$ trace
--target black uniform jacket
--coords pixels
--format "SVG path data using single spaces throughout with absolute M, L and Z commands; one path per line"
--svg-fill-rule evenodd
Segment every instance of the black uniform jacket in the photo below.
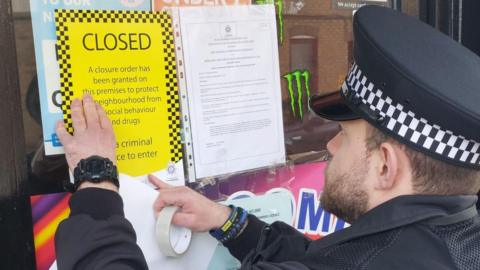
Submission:
M 59 270 L 134 270 L 148 269 L 145 259 L 142 252 L 136 243 L 136 234 L 131 224 L 124 216 L 122 199 L 119 194 L 108 190 L 97 188 L 85 188 L 74 193 L 70 200 L 70 216 L 59 225 L 55 237 L 55 247 L 57 259 L 57 265 Z
M 290 226 L 279 222 L 268 225 L 251 216 L 248 225 L 243 234 L 227 245 L 231 253 L 242 262 L 242 269 L 288 270 L 293 269 L 301 270 L 312 269 L 324 270 L 331 269 L 364 269 L 387 270 L 399 269 L 404 270 L 427 269 L 441 270 L 452 269 L 480 269 L 480 221 L 476 207 L 477 196 L 419 196 L 412 195 L 397 197 L 373 209 L 361 217 L 348 228 L 315 241 L 310 241 Z

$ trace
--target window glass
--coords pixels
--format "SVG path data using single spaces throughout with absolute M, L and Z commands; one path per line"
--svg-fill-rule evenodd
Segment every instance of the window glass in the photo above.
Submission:
M 418 0 L 391 1 L 387 0 L 364 1 L 356 0 L 329 0 L 325 1 L 311 0 L 253 0 L 252 3 L 273 3 L 277 9 L 277 25 L 279 48 L 281 87 L 285 141 L 288 163 L 300 164 L 325 158 L 326 143 L 338 130 L 338 124 L 313 116 L 308 109 L 308 95 L 324 95 L 338 90 L 341 85 L 353 58 L 352 17 L 356 9 L 365 4 L 373 4 L 385 6 L 399 5 L 404 12 L 416 17 L 420 17 L 420 4 Z M 38 89 L 31 17 L 28 0 L 12 1 L 14 14 L 14 22 L 19 76 L 22 101 L 23 120 L 25 135 L 26 154 L 32 193 L 58 192 L 62 190 L 61 181 L 68 178 L 67 168 L 63 155 L 45 156 L 43 145 Z M 301 106 L 292 107 L 292 98 L 298 101 L 300 94 L 302 99 Z

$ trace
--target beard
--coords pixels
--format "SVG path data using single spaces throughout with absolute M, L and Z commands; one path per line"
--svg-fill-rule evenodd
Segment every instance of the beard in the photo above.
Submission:
M 320 198 L 320 202 L 323 209 L 350 223 L 356 220 L 368 210 L 368 194 L 364 186 L 368 170 L 368 159 L 362 159 L 362 161 L 367 161 L 362 164 L 355 164 L 350 168 L 348 172 L 336 172 L 331 165 L 332 160 L 329 161 L 325 172 L 325 186 Z

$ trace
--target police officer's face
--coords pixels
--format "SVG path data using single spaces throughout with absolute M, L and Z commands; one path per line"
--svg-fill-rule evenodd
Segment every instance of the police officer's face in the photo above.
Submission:
M 349 121 L 341 122 L 342 130 L 327 144 L 327 148 L 332 156 L 325 172 L 325 186 L 321 198 L 322 207 L 326 210 L 349 222 L 352 222 L 368 210 L 368 194 L 366 186 L 366 179 L 368 175 L 369 167 L 369 162 L 365 145 L 365 141 L 367 134 L 367 123 L 362 120 Z

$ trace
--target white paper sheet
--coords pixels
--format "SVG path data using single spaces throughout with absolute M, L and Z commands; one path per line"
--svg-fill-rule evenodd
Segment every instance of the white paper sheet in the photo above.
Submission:
M 281 101 L 281 92 L 275 14 L 274 5 L 253 5 L 251 6 L 219 7 L 203 7 L 181 8 L 179 12 L 189 109 L 196 179 L 237 172 L 284 163 L 285 156 Z
M 193 235 L 191 245 L 188 251 L 180 257 L 176 258 L 165 257 L 160 251 L 156 243 L 154 231 L 155 221 L 153 209 L 153 204 L 158 195 L 158 192 L 140 181 L 123 174 L 120 177 L 120 191 L 124 204 L 124 210 L 126 218 L 131 222 L 135 230 L 137 237 L 137 243 L 143 252 L 148 265 L 150 269 L 160 269 L 171 270 L 176 269 L 180 270 L 195 269 L 207 269 L 208 265 L 217 245 L 217 241 L 207 233 L 196 233 Z M 56 262 L 49 270 L 57 270 Z
M 123 198 L 125 215 L 127 219 L 131 222 L 137 234 L 137 242 L 143 252 L 150 269 L 195 269 L 197 265 L 201 269 L 205 269 L 209 262 L 204 258 L 210 258 L 213 253 L 213 248 L 218 243 L 207 234 L 198 234 L 193 236 L 190 249 L 182 256 L 178 258 L 170 258 L 163 256 L 157 245 L 154 232 L 155 228 L 155 222 L 154 213 L 152 209 L 153 203 L 158 196 L 158 192 L 149 187 L 125 175 L 122 177 L 120 194 Z

